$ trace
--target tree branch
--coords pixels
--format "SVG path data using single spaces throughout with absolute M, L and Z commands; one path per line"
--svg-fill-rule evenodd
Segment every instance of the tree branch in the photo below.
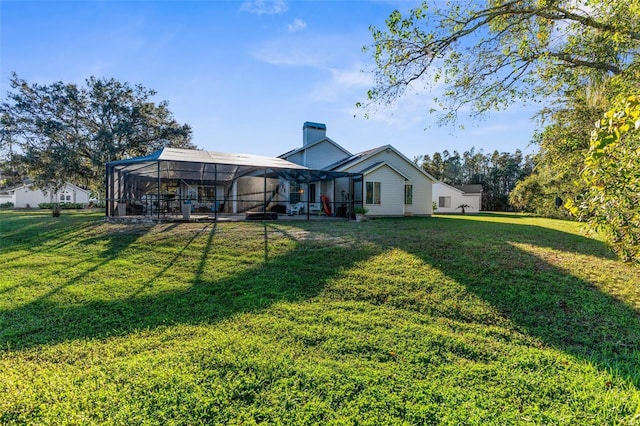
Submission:
M 560 60 L 573 66 L 577 66 L 584 67 L 606 71 L 610 72 L 617 75 L 623 73 L 622 69 L 612 64 L 599 61 L 589 61 L 573 57 L 565 53 L 559 52 L 548 52 L 548 55 L 552 57 Z

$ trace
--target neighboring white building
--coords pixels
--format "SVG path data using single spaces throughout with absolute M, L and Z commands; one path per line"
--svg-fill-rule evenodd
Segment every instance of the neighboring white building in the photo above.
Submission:
M 356 154 L 351 153 L 326 136 L 326 126 L 321 123 L 305 122 L 303 128 L 303 146 L 279 156 L 291 162 L 312 168 L 339 172 L 362 173 L 363 177 L 362 194 L 349 194 L 347 187 L 332 187 L 330 182 L 322 182 L 320 188 L 310 191 L 311 201 L 318 209 L 321 194 L 329 194 L 337 205 L 350 199 L 361 200 L 368 211 L 367 215 L 375 216 L 431 215 L 433 211 L 432 204 L 432 185 L 437 181 L 391 145 L 387 145 Z
M 12 202 L 15 208 L 37 208 L 40 203 L 63 202 L 88 204 L 90 197 L 90 191 L 84 189 L 69 183 L 56 192 L 45 192 L 34 187 L 33 184 L 27 184 L 0 192 L 0 204 L 8 202 Z
M 465 213 L 477 213 L 481 211 L 482 203 L 482 185 L 470 185 L 452 186 L 439 181 L 433 184 L 433 201 L 437 208 L 436 213 L 461 213 L 462 209 L 458 206 L 465 205 L 470 206 L 465 208 Z

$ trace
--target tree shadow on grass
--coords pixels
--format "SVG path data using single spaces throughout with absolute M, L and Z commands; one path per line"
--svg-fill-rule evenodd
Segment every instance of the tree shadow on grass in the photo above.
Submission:
M 50 213 L 46 214 L 42 213 L 37 214 L 32 212 L 28 215 L 4 215 L 0 221 L 0 252 L 4 254 L 15 252 L 16 256 L 4 256 L 5 261 L 10 261 L 25 256 L 22 251 L 33 253 L 45 252 L 61 248 L 76 241 L 92 229 L 96 228 L 103 222 L 94 216 L 77 214 L 71 215 L 63 215 L 58 218 L 53 218 Z
M 462 293 L 445 281 L 428 283 L 434 287 L 421 289 L 411 286 L 408 290 L 390 287 L 369 291 L 360 287 L 345 295 L 376 305 L 388 305 L 468 324 L 508 326 L 542 344 L 583 360 L 640 388 L 640 269 L 631 265 L 623 266 L 602 242 L 560 230 L 533 225 L 510 215 L 486 215 L 482 217 L 467 218 L 443 216 L 431 218 L 378 219 L 359 224 L 350 231 L 350 238 L 379 245 L 380 250 L 401 250 L 419 259 L 465 289 Z M 479 299 L 494 308 L 489 311 L 475 307 L 471 299 Z M 326 231 L 337 238 L 345 231 L 333 228 Z M 510 222 L 492 221 L 492 217 L 508 217 Z M 303 225 L 312 232 L 323 224 Z M 432 292 L 434 297 L 422 297 L 419 292 Z
M 486 301 L 524 333 L 568 354 L 594 363 L 599 369 L 608 371 L 631 382 L 640 389 L 640 309 L 612 293 L 617 289 L 605 290 L 603 281 L 614 282 L 617 286 L 635 288 L 630 292 L 640 296 L 640 270 L 630 265 L 616 276 L 606 270 L 607 266 L 617 261 L 603 243 L 582 236 L 528 224 L 510 224 L 440 217 L 434 219 L 423 234 L 424 242 L 401 243 L 400 248 L 420 258 L 463 286 L 471 293 Z M 454 319 L 466 321 L 482 321 L 482 318 L 466 318 L 460 313 L 461 318 Z M 440 227 L 448 229 L 446 233 L 437 232 Z
M 303 300 L 316 296 L 335 273 L 373 255 L 370 250 L 355 250 L 351 247 L 329 248 L 323 245 L 319 247 L 320 253 L 312 251 L 313 244 L 295 245 L 291 250 L 267 249 L 274 239 L 290 239 L 283 233 L 259 224 L 251 224 L 256 235 L 264 233 L 264 250 L 255 251 L 251 260 L 239 260 L 244 264 L 239 273 L 226 274 L 221 278 L 211 276 L 212 258 L 216 251 L 218 225 L 208 224 L 187 238 L 183 238 L 182 246 L 171 250 L 171 255 L 162 268 L 150 274 L 146 270 L 139 273 L 150 275 L 125 297 L 91 300 L 80 303 L 62 303 L 52 300 L 51 296 L 63 289 L 57 287 L 35 300 L 12 309 L 0 311 L 0 350 L 19 350 L 41 345 L 50 345 L 78 339 L 106 338 L 128 334 L 136 330 L 179 324 L 215 323 L 239 313 L 261 311 L 276 302 Z M 122 239 L 111 243 L 102 260 L 66 282 L 63 287 L 81 283 L 87 275 L 100 269 L 106 270 L 122 251 L 140 236 L 122 235 Z M 180 284 L 166 291 L 158 291 L 152 288 L 186 257 L 199 258 L 190 274 L 182 277 Z M 83 243 L 92 244 L 104 237 L 90 237 Z M 196 244 L 196 239 L 205 239 Z M 156 230 L 159 236 L 163 230 Z M 111 273 L 117 274 L 115 267 Z
M 19 274 L 24 262 L 33 262 L 32 268 L 43 267 L 43 278 L 47 281 L 46 276 L 55 276 L 72 273 L 88 262 L 79 251 L 97 241 L 106 242 L 106 247 L 101 254 L 102 260 L 70 278 L 61 285 L 52 285 L 40 298 L 50 297 L 68 286 L 81 281 L 89 274 L 99 269 L 120 255 L 121 251 L 125 249 L 145 232 L 128 233 L 126 239 L 116 233 L 102 238 L 86 237 L 93 233 L 101 226 L 105 226 L 103 220 L 91 215 L 74 214 L 53 218 L 48 214 L 31 214 L 27 216 L 19 215 L 12 217 L 11 223 L 4 223 L 0 228 L 0 234 L 2 241 L 2 258 L 5 276 L 11 276 L 15 269 Z M 6 285 L 0 290 L 0 294 L 10 293 L 22 286 L 46 286 L 39 280 L 27 282 L 19 282 L 13 285 Z M 56 253 L 59 249 L 69 251 L 67 262 L 60 262 L 59 258 L 63 257 Z M 54 266 L 48 265 L 44 266 L 39 262 L 46 263 L 50 261 L 54 262 Z
M 601 242 L 561 231 L 532 225 L 515 220 L 509 223 L 447 217 L 375 220 L 360 224 L 308 222 L 292 224 L 244 224 L 241 231 L 252 230 L 253 236 L 238 234 L 237 239 L 259 241 L 264 236 L 265 246 L 253 247 L 246 257 L 235 262 L 238 272 L 216 274 L 216 256 L 239 256 L 220 253 L 221 239 L 219 226 L 209 225 L 192 234 L 183 234 L 180 245 L 172 248 L 165 264 L 151 272 L 142 270 L 147 275 L 136 290 L 123 297 L 62 304 L 47 296 L 0 312 L 0 350 L 16 350 L 80 339 L 106 338 L 164 325 L 214 323 L 244 312 L 259 312 L 280 301 L 306 300 L 319 294 L 329 281 L 344 271 L 386 250 L 399 249 L 415 256 L 464 287 L 468 293 L 486 301 L 521 332 L 568 354 L 591 362 L 599 368 L 629 381 L 640 389 L 640 318 L 638 309 L 602 287 L 598 273 L 615 259 Z M 83 243 L 92 244 L 110 238 L 101 260 L 70 279 L 66 284 L 82 283 L 90 272 L 106 269 L 144 233 L 90 237 Z M 463 308 L 446 310 L 412 303 L 410 297 L 402 299 L 398 308 L 413 309 L 450 317 L 454 321 L 492 325 L 491 320 Z M 172 269 L 190 258 L 194 266 L 189 274 L 179 278 L 181 285 L 161 292 L 154 287 L 172 273 Z M 620 285 L 638 286 L 632 280 L 640 275 L 637 269 L 629 269 L 629 277 L 619 276 Z M 378 292 L 368 301 L 373 304 L 396 303 Z M 595 269 L 595 274 L 580 274 L 578 269 L 589 266 Z M 284 248 L 279 244 L 283 242 L 295 242 Z M 367 301 L 366 295 L 359 294 L 360 300 Z

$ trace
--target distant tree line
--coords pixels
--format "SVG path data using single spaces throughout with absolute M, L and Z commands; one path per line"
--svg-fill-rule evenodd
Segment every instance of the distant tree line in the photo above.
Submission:
M 414 158 L 414 162 L 425 171 L 437 179 L 449 185 L 458 185 L 479 184 L 483 186 L 482 209 L 486 211 L 509 211 L 513 209 L 509 201 L 509 195 L 519 181 L 530 175 L 533 169 L 532 156 L 523 154 L 519 149 L 515 153 L 499 152 L 497 150 L 490 154 L 485 154 L 482 150 L 476 151 L 474 147 L 460 155 L 455 149 L 452 154 L 447 150 L 429 155 Z

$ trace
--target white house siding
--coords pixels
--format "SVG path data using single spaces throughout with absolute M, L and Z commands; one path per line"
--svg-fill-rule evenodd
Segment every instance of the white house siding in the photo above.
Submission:
M 304 151 L 299 151 L 297 152 L 282 159 L 284 159 L 293 163 L 301 165 L 304 165 Z
M 363 176 L 363 190 L 364 206 L 369 210 L 367 214 L 373 216 L 400 216 L 404 215 L 404 192 L 405 178 L 388 166 L 384 165 Z M 380 182 L 380 204 L 366 204 L 367 190 L 367 182 Z
M 467 213 L 478 213 L 481 209 L 481 194 L 466 194 L 459 190 L 441 182 L 437 182 L 433 184 L 433 202 L 435 202 L 437 207 L 436 213 L 461 213 L 461 209 L 457 207 L 464 204 L 466 204 L 472 207 L 465 209 Z M 450 207 L 439 207 L 439 201 L 440 197 L 450 197 Z
M 64 192 L 71 197 L 70 201 L 68 198 L 64 201 L 67 202 L 82 204 L 88 204 L 90 197 L 90 191 L 86 190 L 70 184 L 66 184 L 60 191 L 53 195 L 54 199 L 60 201 L 60 193 Z
M 398 155 L 391 149 L 385 149 L 378 153 L 369 157 L 362 161 L 341 171 L 358 172 L 376 163 L 383 162 L 387 163 L 407 177 L 409 180 L 405 181 L 403 180 L 401 185 L 397 185 L 396 191 L 399 198 L 395 198 L 401 207 L 406 207 L 400 214 L 429 215 L 433 214 L 432 203 L 432 181 L 412 163 Z M 413 185 L 413 201 L 412 205 L 404 206 L 404 188 L 405 184 Z
M 376 178 L 383 184 L 381 190 L 383 197 L 381 206 L 370 206 L 370 215 L 433 215 L 432 196 L 432 184 L 436 181 L 420 169 L 412 162 L 392 147 L 387 146 L 377 150 L 361 153 L 359 157 L 353 157 L 350 153 L 327 137 L 323 137 L 326 133 L 326 127 L 320 123 L 305 123 L 303 137 L 304 141 L 303 148 L 280 156 L 288 161 L 314 169 L 323 169 L 341 161 L 352 159 L 335 170 L 339 171 L 357 173 L 367 172 L 364 177 L 365 185 L 368 178 L 376 173 Z M 354 195 L 348 193 L 349 189 L 342 183 L 336 182 L 334 191 L 328 186 L 316 192 L 317 198 L 320 192 L 326 192 L 330 197 L 333 191 L 332 202 L 341 203 Z M 411 204 L 405 205 L 405 185 L 412 185 L 413 200 Z M 385 163 L 390 165 L 383 170 L 371 167 L 378 163 Z M 381 178 L 379 173 L 386 173 L 393 176 L 389 182 Z M 312 125 L 319 125 L 310 127 L 319 131 L 308 134 L 307 124 Z M 357 194 L 357 200 L 364 194 Z M 356 191 L 360 191 L 359 184 Z
M 48 203 L 61 201 L 74 203 L 89 204 L 90 192 L 71 184 L 66 184 L 61 190 L 55 193 L 49 192 L 45 193 L 44 191 L 37 189 L 34 190 L 29 184 L 15 189 L 12 202 L 16 208 L 37 208 L 40 203 Z M 60 193 L 64 193 L 69 196 L 69 200 L 65 195 L 65 200 L 60 199 Z
M 54 194 L 50 193 L 45 194 L 42 190 L 31 190 L 29 186 L 24 186 L 16 189 L 15 198 L 16 199 L 15 206 L 17 208 L 27 208 L 25 207 L 37 208 L 40 203 L 48 203 L 53 202 L 53 198 Z
M 15 198 L 13 193 L 9 194 L 9 193 L 5 194 L 0 194 L 0 204 L 11 203 L 15 206 Z
M 283 157 L 285 160 L 308 167 L 312 169 L 321 169 L 348 156 L 345 152 L 326 139 L 310 145 L 304 149 L 289 156 Z

